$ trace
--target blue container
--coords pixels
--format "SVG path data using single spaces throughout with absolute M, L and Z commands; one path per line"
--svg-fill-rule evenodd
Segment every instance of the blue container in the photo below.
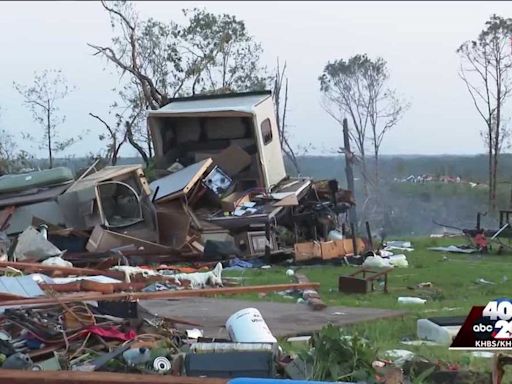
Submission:
M 228 384 L 328 384 L 326 383 L 332 384 L 333 382 L 310 381 L 302 380 L 275 379 L 253 378 L 236 378 L 228 381 Z M 348 382 L 334 382 L 340 384 L 355 384 Z

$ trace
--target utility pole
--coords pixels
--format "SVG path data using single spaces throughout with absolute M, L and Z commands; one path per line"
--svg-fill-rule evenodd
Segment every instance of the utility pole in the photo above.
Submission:
M 352 166 L 354 161 L 354 155 L 350 148 L 350 139 L 348 129 L 348 123 L 346 117 L 343 120 L 343 133 L 344 143 L 345 165 L 345 171 L 348 189 L 351 191 L 355 200 L 354 179 Z M 356 207 L 352 206 L 349 211 L 349 217 L 350 223 L 354 226 L 352 227 L 357 229 L 357 220 Z

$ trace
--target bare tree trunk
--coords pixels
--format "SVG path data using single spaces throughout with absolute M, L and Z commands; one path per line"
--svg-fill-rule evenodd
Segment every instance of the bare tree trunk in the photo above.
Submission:
M 283 69 L 280 69 L 279 60 L 277 60 L 276 71 L 274 80 L 273 99 L 277 126 L 279 134 L 279 138 L 282 151 L 286 157 L 290 160 L 297 173 L 300 173 L 298 161 L 294 151 L 288 140 L 287 135 L 286 117 L 288 102 L 288 77 L 285 78 L 286 64 L 285 62 Z M 284 98 L 282 108 L 282 116 L 281 113 L 281 98 L 283 81 L 285 79 Z
M 112 140 L 112 148 L 111 161 L 111 165 L 115 166 L 117 163 L 117 151 L 118 153 L 117 146 L 117 139 L 115 135 L 113 135 Z
M 355 200 L 355 190 L 353 172 L 352 166 L 353 160 L 353 154 L 350 148 L 350 140 L 348 126 L 348 122 L 346 118 L 343 121 L 343 134 L 344 142 L 345 164 L 345 170 L 347 182 L 347 187 L 351 192 Z M 352 206 L 349 211 L 349 217 L 350 223 L 357 227 L 357 216 L 356 207 Z
M 375 176 L 375 180 L 374 182 L 376 194 L 378 196 L 379 194 L 379 190 L 378 192 L 380 179 L 379 160 L 379 153 L 377 148 L 375 148 L 374 158 L 375 162 L 375 170 L 374 174 Z
M 493 211 L 495 211 L 497 206 L 497 200 L 496 202 L 497 196 L 497 179 L 498 159 L 498 153 L 495 152 L 493 155 L 494 159 L 493 160 L 493 182 L 492 199 L 492 203 L 491 207 Z
M 488 205 L 491 210 L 492 208 L 492 198 L 493 192 L 492 194 L 493 182 L 493 147 L 492 136 L 493 138 L 491 124 L 489 121 L 488 134 L 488 141 L 489 139 L 488 148 L 488 201 Z
M 49 169 L 53 168 L 53 159 L 51 141 L 51 115 L 50 106 L 50 102 L 48 99 L 47 106 L 47 129 L 48 143 L 49 163 Z
M 127 138 L 130 144 L 136 149 L 143 159 L 143 160 L 147 167 L 148 164 L 149 166 L 149 158 L 144 149 L 144 148 L 137 143 L 133 136 L 133 133 L 131 124 L 127 121 L 126 120 L 125 125 L 127 134 Z
M 148 152 L 148 157 L 151 158 L 153 157 L 153 153 L 152 142 L 151 133 L 149 127 L 146 127 L 146 137 Z
M 366 159 L 366 155 L 364 149 L 360 149 L 361 155 L 361 168 L 363 184 L 363 189 L 365 197 L 367 198 L 369 194 L 368 181 L 368 176 Z

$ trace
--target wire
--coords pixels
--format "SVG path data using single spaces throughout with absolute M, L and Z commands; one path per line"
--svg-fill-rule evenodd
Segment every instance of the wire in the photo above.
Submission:
M 242 201 L 245 196 L 249 195 L 252 193 L 259 192 L 263 194 L 265 196 L 269 196 L 269 195 L 265 189 L 261 187 L 256 187 L 247 190 L 243 192 L 242 193 L 241 197 L 235 201 L 234 205 L 236 208 L 239 204 L 241 200 Z
M 81 352 L 84 350 L 87 343 L 91 335 L 90 331 L 85 338 L 84 341 L 80 347 L 70 356 L 68 360 L 71 360 Z
M 146 341 L 150 342 L 154 341 L 163 340 L 166 338 L 164 336 L 157 334 L 152 334 L 148 333 L 146 334 L 142 334 L 138 335 L 133 339 L 125 341 L 122 345 L 124 345 L 138 341 Z

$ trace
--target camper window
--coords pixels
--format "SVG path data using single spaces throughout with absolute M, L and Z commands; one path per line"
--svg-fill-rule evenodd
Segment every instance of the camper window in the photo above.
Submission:
M 264 146 L 272 141 L 272 132 L 270 119 L 266 118 L 261 124 L 261 130 Z

